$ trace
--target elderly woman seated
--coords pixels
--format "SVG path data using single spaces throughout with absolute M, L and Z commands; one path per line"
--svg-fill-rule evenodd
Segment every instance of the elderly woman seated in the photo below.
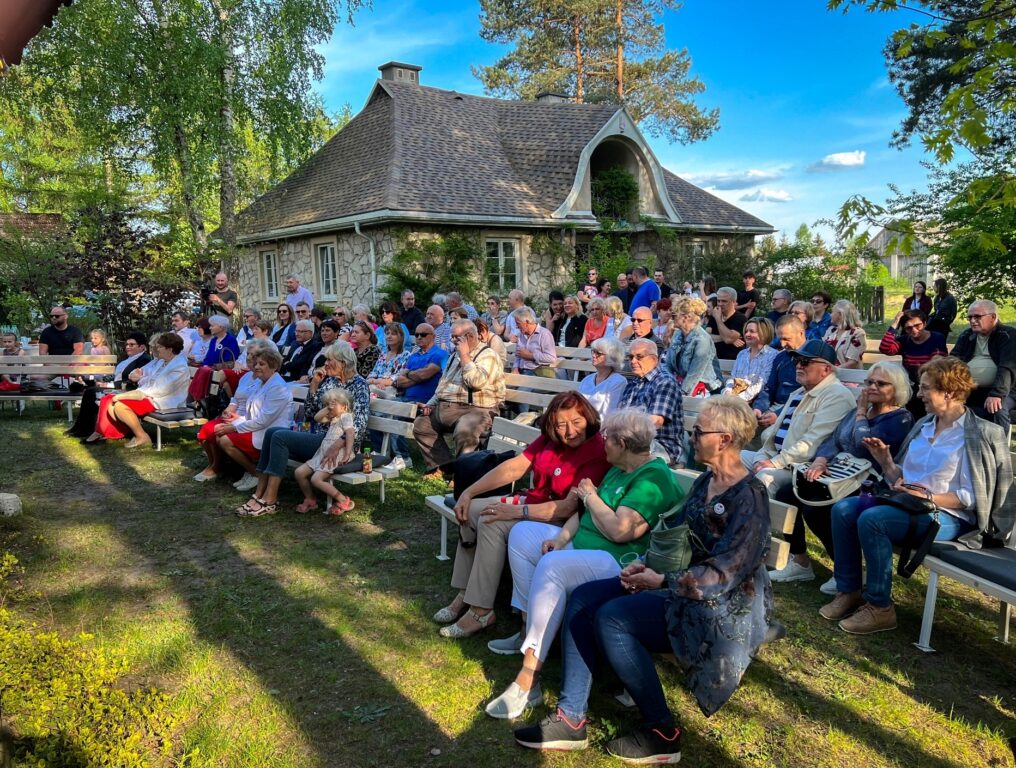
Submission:
M 584 377 L 580 383 L 578 391 L 586 397 L 597 412 L 601 420 L 619 407 L 621 397 L 627 384 L 627 379 L 621 374 L 625 360 L 625 349 L 621 342 L 613 338 L 599 338 L 591 343 L 591 357 L 595 372 Z
M 290 458 L 302 463 L 312 458 L 323 441 L 327 430 L 327 424 L 322 428 L 313 421 L 312 432 L 306 433 L 293 431 L 285 427 L 273 427 L 266 430 L 257 466 L 258 482 L 252 498 L 235 511 L 239 517 L 252 517 L 274 514 L 278 509 L 278 492 Z M 366 431 L 370 405 L 369 387 L 364 379 L 357 374 L 355 353 L 347 341 L 337 341 L 325 350 L 325 366 L 316 370 L 310 382 L 304 413 L 317 414 L 323 406 L 321 398 L 324 393 L 335 388 L 345 388 L 352 397 L 355 435 L 354 453 L 359 453 Z M 323 460 L 323 467 L 338 471 L 335 460 L 343 449 L 342 441 L 336 441 Z M 375 456 L 375 463 L 379 465 L 386 459 Z M 359 458 L 354 463 L 359 467 Z
M 674 475 L 663 460 L 649 453 L 657 431 L 651 418 L 642 410 L 631 408 L 618 411 L 604 419 L 603 432 L 606 457 L 612 466 L 598 486 L 589 479 L 583 479 L 573 491 L 584 507 L 559 527 L 540 522 L 522 522 L 510 531 L 508 550 L 513 579 L 512 603 L 526 620 L 522 668 L 505 692 L 487 704 L 485 712 L 493 718 L 516 719 L 527 708 L 543 701 L 538 676 L 563 618 L 568 595 L 580 584 L 620 575 L 623 563 L 644 554 L 651 530 L 661 514 L 680 501 L 682 494 Z
M 195 481 L 203 482 L 215 479 L 222 473 L 224 459 L 228 456 L 222 445 L 224 439 L 243 446 L 237 450 L 250 451 L 251 457 L 262 448 L 265 428 L 248 429 L 267 418 L 271 421 L 270 426 L 289 426 L 292 397 L 285 398 L 278 390 L 269 390 L 269 395 L 274 402 L 266 402 L 263 392 L 267 384 L 274 384 L 274 375 L 281 362 L 281 355 L 273 342 L 265 336 L 251 340 L 245 347 L 246 363 L 251 369 L 240 378 L 230 402 L 222 415 L 204 424 L 196 436 L 208 459 L 208 466 L 193 477 Z M 248 439 L 237 432 L 226 433 L 218 429 L 222 425 L 243 426 L 243 434 L 254 433 L 249 446 Z M 251 490 L 252 471 L 248 470 L 247 474 L 233 486 L 240 490 Z M 248 421 L 251 404 L 260 409 L 260 413 L 253 416 L 254 421 Z M 265 360 L 267 365 L 258 366 L 260 360 Z
M 556 713 L 534 726 L 517 730 L 514 737 L 520 745 L 536 749 L 579 750 L 587 746 L 585 714 L 597 657 L 604 656 L 639 708 L 643 722 L 634 734 L 607 742 L 607 752 L 631 763 L 676 763 L 680 758 L 681 729 L 669 707 L 654 664 L 653 654 L 673 653 L 703 714 L 713 715 L 731 696 L 768 633 L 774 599 L 764 563 L 770 544 L 769 504 L 766 490 L 739 461 L 740 450 L 755 435 L 755 418 L 748 405 L 738 398 L 722 396 L 705 401 L 693 431 L 695 458 L 709 468 L 693 482 L 681 515 L 665 517 L 665 526 L 688 523 L 691 563 L 685 570 L 658 573 L 637 560 L 614 577 L 585 584 L 572 591 L 562 633 L 563 685 Z
M 505 562 L 507 541 L 511 529 L 521 520 L 536 520 L 559 525 L 574 514 L 578 507 L 577 499 L 569 493 L 584 479 L 598 484 L 609 469 L 598 414 L 583 396 L 573 391 L 557 394 L 550 402 L 542 420 L 541 435 L 520 454 L 494 468 L 462 492 L 454 510 L 461 526 L 451 583 L 459 592 L 450 604 L 432 617 L 439 623 L 456 622 L 440 629 L 441 636 L 456 638 L 469 636 L 491 625 L 494 620 L 493 605 Z M 531 488 L 510 497 L 489 497 L 489 492 L 517 481 L 531 471 Z M 520 641 L 519 634 L 503 642 L 507 653 L 514 653 Z
M 913 546 L 929 535 L 938 540 L 962 539 L 977 549 L 985 539 L 1007 540 L 1016 518 L 1016 502 L 1009 497 L 1012 473 L 1008 434 L 999 426 L 977 417 L 964 403 L 976 385 L 966 364 L 954 357 L 937 357 L 921 367 L 918 395 L 924 402 L 929 414 L 917 423 L 893 458 L 888 443 L 874 436 L 863 441 L 880 466 L 891 493 L 927 501 L 928 513 L 913 515 L 900 507 L 900 502 L 884 503 L 881 495 L 877 504 L 864 510 L 856 497 L 840 501 L 832 507 L 832 532 L 836 555 L 834 567 L 837 594 L 834 600 L 819 610 L 823 618 L 839 622 L 839 627 L 850 634 L 867 634 L 896 628 L 896 616 L 891 596 L 894 544 Z M 862 585 L 861 555 L 867 565 L 867 578 Z
M 153 346 L 154 359 L 140 370 L 136 381 L 138 389 L 106 395 L 100 401 L 95 431 L 82 442 L 91 445 L 109 439 L 122 439 L 130 432 L 132 438 L 126 445 L 131 448 L 149 445 L 153 443 L 144 430 L 139 419 L 155 411 L 181 407 L 185 404 L 190 380 L 187 358 L 182 354 L 184 340 L 175 333 L 165 333 L 158 336 Z
M 674 330 L 670 347 L 663 361 L 664 368 L 674 375 L 684 396 L 706 395 L 719 390 L 722 385 L 722 378 L 714 342 L 700 323 L 707 306 L 702 300 L 685 296 L 677 299 L 672 306 Z

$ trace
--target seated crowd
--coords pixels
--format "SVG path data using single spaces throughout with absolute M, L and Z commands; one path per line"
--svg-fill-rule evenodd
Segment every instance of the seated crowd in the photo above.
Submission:
M 184 312 L 173 315 L 173 330 L 150 341 L 131 333 L 110 394 L 87 392 L 73 433 L 89 444 L 129 436 L 131 448 L 150 442 L 139 422 L 147 413 L 182 406 L 195 381 L 223 370 L 229 405 L 197 434 L 208 463 L 194 481 L 215 481 L 231 461 L 245 471 L 236 488 L 254 492 L 235 512 L 244 518 L 274 514 L 290 460 L 303 498 L 294 511 L 310 513 L 324 494 L 326 514 L 342 515 L 355 505 L 332 485 L 332 474 L 362 471 L 364 446 L 384 442 L 367 428 L 372 397 L 419 405 L 412 430 L 428 479 L 452 478 L 458 458 L 481 449 L 496 417 L 507 412 L 506 361 L 514 344 L 510 374 L 571 381 L 561 356 L 588 346 L 590 368 L 542 409 L 537 440 L 460 487 L 453 507 L 460 534 L 451 577 L 452 600 L 433 615 L 444 638 L 466 638 L 495 626 L 495 599 L 506 562 L 521 626 L 487 645 L 493 653 L 522 656 L 517 677 L 484 707 L 492 718 L 513 719 L 544 702 L 540 677 L 551 645 L 560 632 L 562 683 L 556 707 L 543 721 L 514 731 L 518 744 L 535 749 L 583 749 L 592 676 L 609 667 L 638 707 L 643 725 L 606 745 L 610 753 L 630 762 L 678 762 L 681 732 L 655 670 L 652 654 L 673 653 L 702 712 L 710 716 L 730 698 L 761 645 L 778 634 L 771 582 L 813 581 L 815 574 L 805 541 L 810 527 L 833 563 L 833 576 L 819 588 L 832 598 L 818 613 L 851 634 L 867 634 L 897 627 L 892 598 L 893 548 L 924 540 L 961 540 L 974 548 L 1007 540 L 1016 524 L 1009 445 L 1010 413 L 1016 404 L 1016 330 L 1001 323 L 994 303 L 978 299 L 968 309 L 969 326 L 947 347 L 956 302 L 939 279 L 934 302 L 920 282 L 881 339 L 880 351 L 903 362 L 879 361 L 845 384 L 837 371 L 863 368 L 867 341 L 856 306 L 817 290 L 804 302 L 777 288 L 766 314 L 752 272 L 745 273 L 743 291 L 717 285 L 708 277 L 673 292 L 662 275 L 637 266 L 611 284 L 592 269 L 573 295 L 551 292 L 546 312 L 534 313 L 521 290 L 487 298 L 481 315 L 456 292 L 440 295 L 421 313 L 410 290 L 380 308 L 380 327 L 364 305 L 313 314 L 313 296 L 278 305 L 274 325 L 248 309 L 239 335 L 219 313 L 194 323 Z M 878 498 L 853 493 L 826 503 L 800 501 L 798 483 L 820 481 L 843 456 L 866 460 L 883 480 Z M 798 506 L 787 565 L 769 572 L 770 498 Z M 406 438 L 396 437 L 371 463 L 403 470 L 413 464 Z M 685 495 L 673 469 L 702 467 Z M 926 504 L 918 515 L 901 510 L 901 494 Z M 303 429 L 292 429 L 296 395 L 303 397 Z M 682 554 L 658 549 L 655 543 L 682 537 Z M 526 490 L 510 490 L 527 476 Z

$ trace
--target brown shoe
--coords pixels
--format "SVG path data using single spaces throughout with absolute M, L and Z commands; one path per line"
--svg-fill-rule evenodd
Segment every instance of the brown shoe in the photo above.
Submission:
M 835 621 L 841 620 L 855 612 L 858 607 L 864 602 L 859 591 L 855 591 L 848 593 L 837 592 L 835 597 L 831 602 L 819 609 L 819 615 L 828 620 Z
M 895 607 L 891 604 L 883 609 L 866 602 L 852 615 L 839 622 L 839 627 L 845 632 L 861 635 L 896 629 L 897 625 Z

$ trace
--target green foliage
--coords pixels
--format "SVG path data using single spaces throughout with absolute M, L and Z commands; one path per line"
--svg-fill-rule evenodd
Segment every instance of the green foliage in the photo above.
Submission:
M 416 237 L 403 234 L 399 239 L 396 251 L 391 261 L 380 268 L 379 273 L 387 278 L 384 290 L 385 300 L 398 303 L 404 290 L 411 289 L 417 297 L 417 302 L 424 308 L 434 293 L 456 290 L 470 303 L 480 301 L 484 294 L 477 268 L 477 264 L 482 264 L 484 256 L 479 242 L 476 238 L 457 234 L 434 237 Z
M 638 212 L 638 200 L 639 192 L 638 183 L 628 170 L 619 165 L 599 171 L 595 174 L 591 182 L 592 212 L 599 219 L 609 218 L 617 222 L 630 222 Z
M 21 765 L 75 767 L 99 766 L 138 767 L 161 763 L 172 751 L 170 735 L 176 723 L 167 706 L 167 696 L 153 690 L 125 691 L 117 685 L 128 670 L 126 663 L 105 653 L 86 649 L 87 634 L 69 641 L 18 620 L 5 609 L 0 609 L 0 690 L 5 718 L 15 731 L 14 754 Z
M 510 46 L 510 50 L 492 66 L 474 68 L 473 73 L 482 81 L 487 92 L 501 97 L 531 99 L 543 91 L 572 94 L 577 102 L 623 104 L 635 120 L 653 134 L 683 143 L 706 139 L 718 126 L 718 110 L 703 110 L 693 100 L 705 90 L 701 80 L 690 75 L 691 60 L 686 50 L 667 50 L 661 17 L 665 11 L 675 11 L 679 4 L 674 0 L 508 0 L 481 0 L 481 36 L 489 42 Z
M 0 320 L 6 324 L 14 324 L 24 331 L 30 331 L 55 303 L 62 301 L 74 291 L 68 284 L 67 275 L 73 262 L 74 250 L 70 239 L 61 233 L 30 235 L 12 226 L 0 233 L 0 292 L 3 296 L 4 315 Z
M 757 249 L 755 272 L 766 275 L 767 288 L 785 288 L 790 290 L 796 298 L 807 300 L 815 291 L 824 290 L 836 298 L 848 298 L 852 300 L 859 281 L 859 254 L 856 250 L 833 253 L 818 235 L 813 236 L 807 226 L 802 224 L 797 231 L 793 240 L 785 237 L 778 241 L 771 236 L 764 239 Z

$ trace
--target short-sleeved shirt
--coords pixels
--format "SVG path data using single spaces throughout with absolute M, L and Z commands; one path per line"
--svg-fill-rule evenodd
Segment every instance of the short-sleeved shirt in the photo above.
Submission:
M 610 467 L 605 454 L 604 440 L 599 432 L 576 448 L 571 448 L 549 441 L 542 435 L 530 444 L 522 454 L 532 462 L 532 488 L 526 492 L 526 503 L 533 504 L 563 499 L 573 487 L 577 486 L 583 478 L 588 478 L 598 487 Z
M 629 314 L 641 307 L 650 308 L 653 303 L 659 301 L 661 297 L 659 286 L 652 280 L 646 280 L 637 289 L 630 303 L 629 310 Z
M 740 306 L 745 304 L 750 301 L 755 302 L 757 308 L 761 300 L 760 292 L 754 288 L 749 290 L 741 290 L 737 292 L 737 305 Z M 744 313 L 749 318 L 753 315 L 754 310 L 745 310 Z
M 573 549 L 592 549 L 606 551 L 619 561 L 630 552 L 642 556 L 648 545 L 651 531 L 661 515 L 682 500 L 683 494 L 674 474 L 660 458 L 654 458 L 628 474 L 617 467 L 611 467 L 598 487 L 597 494 L 613 511 L 623 506 L 634 510 L 645 520 L 649 527 L 643 535 L 629 542 L 617 543 L 610 540 L 597 528 L 592 515 L 588 510 L 582 510 L 578 528 L 572 542 Z
M 735 360 L 741 348 L 729 343 L 721 341 L 716 341 L 715 346 L 718 359 L 724 359 Z M 741 334 L 748 318 L 741 312 L 735 311 L 734 314 L 724 320 L 724 324 L 728 330 L 736 331 Z M 718 330 L 716 321 L 710 314 L 708 318 L 707 328 L 710 334 L 718 335 Z
M 410 371 L 424 368 L 431 364 L 436 364 L 443 371 L 447 364 L 448 358 L 448 352 L 434 345 L 426 353 L 416 348 L 406 361 L 405 370 Z M 403 394 L 409 401 L 425 403 L 433 396 L 441 377 L 439 372 L 426 381 L 412 385 L 404 390 Z
M 46 344 L 48 348 L 47 355 L 74 355 L 74 344 L 84 342 L 84 338 L 80 329 L 72 325 L 67 325 L 63 330 L 59 330 L 51 325 L 45 328 L 40 334 L 39 340 L 40 344 Z
M 218 296 L 224 303 L 234 302 L 234 310 L 238 301 L 238 295 L 236 291 L 232 289 L 226 289 L 222 291 L 214 290 L 210 292 L 209 296 Z M 215 302 L 206 302 L 206 310 L 209 315 L 221 314 L 226 311 L 222 306 Z

